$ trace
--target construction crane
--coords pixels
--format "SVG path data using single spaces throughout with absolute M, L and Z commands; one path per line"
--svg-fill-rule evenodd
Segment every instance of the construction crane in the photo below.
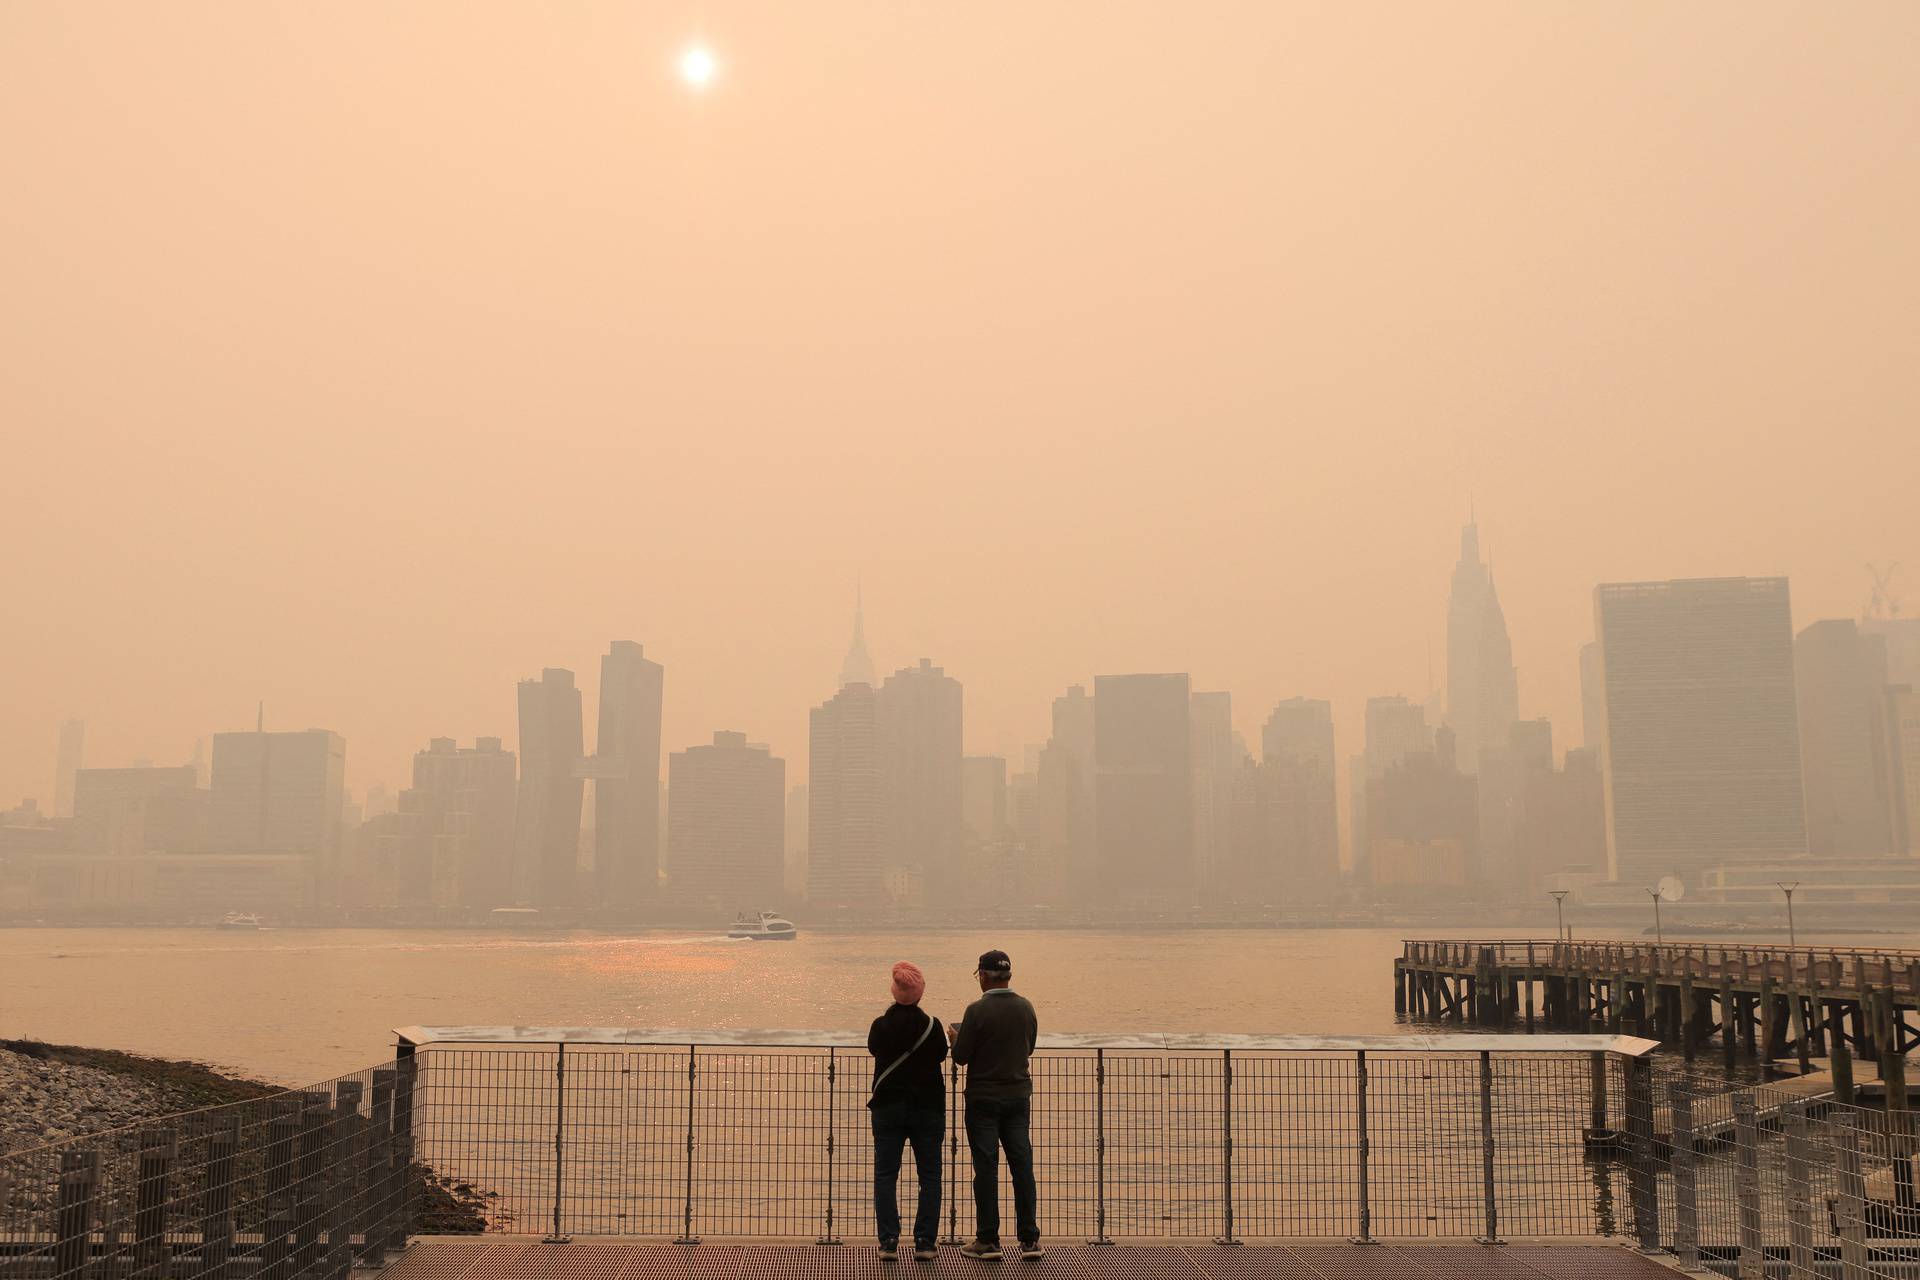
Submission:
M 1901 604 L 1892 591 L 1891 582 L 1900 566 L 1898 563 L 1889 564 L 1884 570 L 1870 563 L 1866 567 L 1872 579 L 1872 589 L 1864 614 L 1865 618 L 1872 620 L 1886 620 L 1897 619 L 1901 612 Z

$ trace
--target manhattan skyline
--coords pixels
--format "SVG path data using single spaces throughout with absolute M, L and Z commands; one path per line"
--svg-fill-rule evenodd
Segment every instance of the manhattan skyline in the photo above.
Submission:
M 399 787 L 430 737 L 513 739 L 515 682 L 563 666 L 586 688 L 609 638 L 632 638 L 667 669 L 662 752 L 739 730 L 806 774 L 807 710 L 833 694 L 858 583 L 880 675 L 930 659 L 966 686 L 967 753 L 1007 756 L 1046 739 L 1052 699 L 1107 672 L 1189 672 L 1194 690 L 1231 690 L 1234 728 L 1251 743 L 1280 698 L 1330 700 L 1343 768 L 1370 697 L 1445 688 L 1447 578 L 1471 496 L 1512 639 L 1521 711 L 1578 740 L 1578 647 L 1591 638 L 1595 584 L 1742 575 L 1791 578 L 1795 626 L 1861 615 L 1869 563 L 1900 563 L 1909 612 L 1920 609 L 1920 387 L 1911 376 L 1920 217 L 1918 9 L 1894 2 L 1833 8 L 1471 5 L 1442 12 L 1221 7 L 1169 24 L 1157 10 L 1069 3 L 1043 14 L 585 5 L 574 22 L 490 3 L 378 11 L 348 27 L 298 6 L 0 9 L 0 134 L 16 170 L 0 219 L 0 412 L 10 449 L 0 540 L 12 553 L 0 795 L 54 805 L 58 726 L 81 717 L 89 766 L 186 762 L 198 738 L 254 724 L 341 733 L 351 788 Z M 696 96 L 672 66 L 697 26 L 724 70 Z

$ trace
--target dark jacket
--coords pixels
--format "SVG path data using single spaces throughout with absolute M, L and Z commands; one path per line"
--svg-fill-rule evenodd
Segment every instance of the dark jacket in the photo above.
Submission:
M 970 1100 L 989 1101 L 1028 1098 L 1033 1094 L 1028 1062 L 1037 1042 L 1037 1014 L 1029 1001 L 1006 988 L 988 992 L 966 1009 L 953 1050 L 954 1062 L 968 1067 L 965 1093 Z
M 890 1073 L 873 1093 L 867 1105 L 874 1107 L 888 1102 L 904 1101 L 917 1106 L 941 1107 L 945 1098 L 941 1068 L 949 1049 L 941 1021 L 924 1012 L 919 1006 L 895 1003 L 870 1025 L 867 1051 L 874 1056 L 874 1079 L 910 1049 L 913 1055 Z M 917 1048 L 913 1047 L 924 1029 L 928 1032 Z

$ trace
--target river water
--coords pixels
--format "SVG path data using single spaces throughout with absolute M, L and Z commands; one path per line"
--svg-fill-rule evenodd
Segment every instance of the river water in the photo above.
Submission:
M 1358 1034 L 1405 1030 L 1392 1011 L 1391 967 L 1403 929 L 807 932 L 791 943 L 760 943 L 678 931 L 627 936 L 439 930 L 0 929 L 0 1034 L 198 1060 L 287 1085 L 323 1079 L 388 1058 L 396 1026 L 448 1024 L 860 1029 L 886 1005 L 889 968 L 895 960 L 912 959 L 928 973 L 927 1007 L 951 1020 L 977 992 L 971 974 L 980 951 L 1000 946 L 1015 960 L 1015 987 L 1037 1003 L 1043 1031 Z M 1920 937 L 1883 935 L 1805 937 L 1822 945 L 1920 946 Z M 1469 922 L 1457 930 L 1422 929 L 1422 936 L 1473 936 Z

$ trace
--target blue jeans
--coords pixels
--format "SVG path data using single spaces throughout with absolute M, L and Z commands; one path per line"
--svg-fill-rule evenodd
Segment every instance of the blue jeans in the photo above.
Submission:
M 1030 1137 L 1030 1099 L 978 1100 L 968 1097 L 965 1107 L 965 1122 L 974 1170 L 973 1187 L 976 1206 L 977 1238 L 999 1243 L 998 1160 L 1000 1147 L 1004 1147 L 1013 1187 L 1018 1241 L 1023 1244 L 1038 1242 L 1040 1235 L 1037 1220 L 1037 1194 Z
M 882 1245 L 898 1244 L 901 1228 L 896 1189 L 906 1142 L 912 1143 L 919 1188 L 913 1235 L 916 1248 L 933 1248 L 937 1239 L 941 1196 L 942 1159 L 941 1146 L 945 1131 L 944 1104 L 916 1105 L 903 1101 L 890 1101 L 871 1108 L 875 1163 L 875 1214 L 878 1239 Z

